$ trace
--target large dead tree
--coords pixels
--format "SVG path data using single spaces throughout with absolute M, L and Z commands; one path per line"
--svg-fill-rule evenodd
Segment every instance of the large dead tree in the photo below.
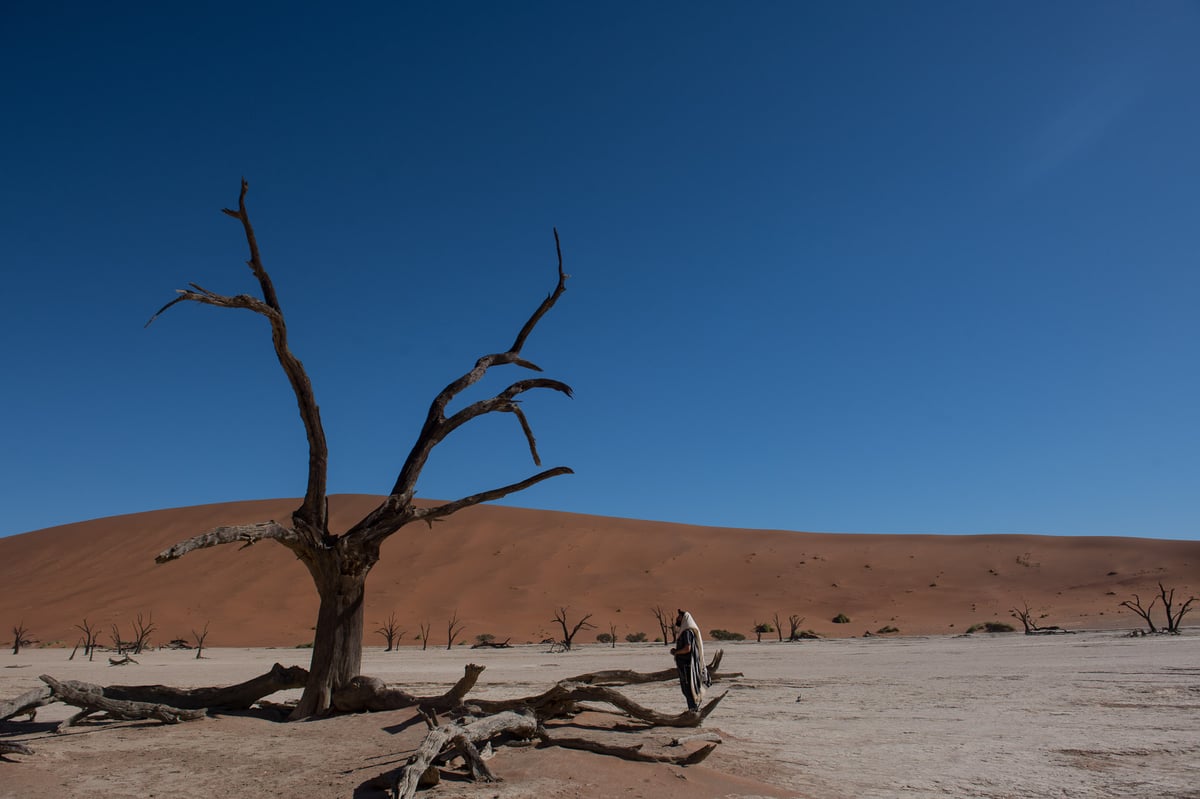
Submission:
M 269 320 L 275 353 L 295 395 L 308 443 L 308 475 L 304 499 L 289 519 L 215 528 L 167 549 L 155 559 L 162 564 L 196 550 L 229 543 L 249 544 L 270 539 L 291 550 L 309 570 L 320 599 L 309 678 L 293 718 L 303 718 L 328 712 L 334 690 L 346 685 L 360 671 L 363 640 L 364 589 L 367 575 L 379 558 L 382 542 L 413 521 L 431 524 L 464 508 L 499 499 L 572 470 L 562 466 L 544 470 L 522 481 L 429 507 L 418 507 L 413 503 L 417 481 L 434 448 L 450 434 L 470 421 L 491 413 L 511 413 L 524 433 L 535 464 L 541 466 L 534 435 L 520 404 L 520 396 L 534 389 L 547 389 L 571 396 L 571 387 L 557 380 L 538 377 L 516 381 L 492 397 L 478 400 L 447 416 L 447 405 L 496 366 L 513 365 L 539 372 L 540 368 L 522 356 L 522 350 L 533 329 L 564 292 L 566 279 L 557 234 L 558 277 L 556 286 L 531 315 L 508 350 L 480 357 L 471 369 L 447 385 L 433 399 L 421 429 L 385 500 L 349 529 L 337 535 L 329 528 L 327 495 L 327 443 L 311 382 L 300 360 L 290 351 L 284 315 L 275 287 L 264 266 L 245 202 L 248 184 L 242 181 L 237 210 L 223 209 L 224 213 L 240 222 L 249 248 L 248 264 L 261 289 L 262 298 L 241 294 L 234 296 L 221 295 L 193 283 L 153 316 L 147 325 L 171 307 L 183 302 L 248 310 Z

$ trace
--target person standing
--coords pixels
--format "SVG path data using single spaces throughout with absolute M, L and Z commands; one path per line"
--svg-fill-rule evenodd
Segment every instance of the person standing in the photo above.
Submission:
M 678 609 L 674 627 L 676 641 L 674 647 L 670 650 L 675 659 L 680 681 L 681 690 L 687 702 L 688 710 L 692 712 L 698 711 L 706 686 L 711 685 L 704 657 L 702 637 L 698 626 L 689 612 Z

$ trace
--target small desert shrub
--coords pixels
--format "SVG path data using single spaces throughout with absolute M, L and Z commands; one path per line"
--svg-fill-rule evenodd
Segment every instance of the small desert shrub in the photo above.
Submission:
M 307 642 L 299 644 L 294 648 L 301 649 L 309 649 L 313 648 L 313 642 Z
M 648 639 L 644 632 L 637 632 L 635 633 L 626 633 L 625 640 L 630 643 L 637 643 L 644 642 Z
M 741 641 L 745 640 L 745 636 L 743 634 L 720 629 L 713 629 L 709 634 L 712 639 L 720 641 Z
M 596 640 L 600 643 L 607 644 L 613 643 L 614 639 L 613 635 L 606 633 L 601 633 L 596 636 Z
M 881 634 L 898 633 L 899 629 L 894 626 L 887 625 L 877 630 L 877 634 Z
M 494 634 L 486 633 L 480 633 L 475 636 L 475 639 L 478 644 L 487 644 L 493 642 L 495 638 Z
M 843 613 L 839 613 L 837 616 L 832 619 L 833 623 L 841 624 L 850 623 L 851 619 Z
M 1001 622 L 986 622 L 972 625 L 965 631 L 969 634 L 980 631 L 992 633 L 1015 632 L 1014 626 Z
M 820 639 L 820 636 L 811 629 L 807 629 L 805 630 L 798 630 L 793 638 L 788 640 L 815 640 Z

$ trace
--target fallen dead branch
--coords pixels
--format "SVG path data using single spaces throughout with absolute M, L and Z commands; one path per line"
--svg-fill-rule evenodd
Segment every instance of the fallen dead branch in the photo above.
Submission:
M 105 697 L 101 686 L 75 681 L 59 681 L 47 675 L 40 675 L 40 679 L 50 687 L 56 700 L 80 708 L 81 712 L 60 725 L 60 731 L 95 713 L 105 713 L 110 719 L 125 720 L 154 719 L 170 724 L 202 718 L 207 714 L 205 709 L 182 709 L 158 704 L 112 699 Z
M 284 667 L 277 662 L 269 672 L 244 682 L 232 686 L 183 689 L 160 685 L 132 686 L 106 686 L 101 689 L 104 696 L 111 699 L 165 705 L 181 709 L 211 709 L 242 710 L 247 709 L 260 700 L 278 691 L 303 688 L 308 678 L 308 671 L 300 666 Z
M 561 682 L 541 694 L 535 696 L 508 700 L 472 700 L 468 705 L 484 713 L 496 713 L 524 709 L 532 711 L 539 719 L 545 720 L 575 712 L 577 703 L 581 701 L 598 701 L 613 705 L 639 721 L 658 727 L 697 727 L 710 715 L 726 694 L 722 694 L 709 702 L 697 712 L 687 711 L 680 714 L 664 714 L 641 705 L 609 687 L 568 682 Z
M 459 747 L 469 743 L 469 750 L 475 750 L 475 758 L 467 757 L 474 770 L 481 767 L 485 781 L 497 781 L 479 757 L 475 744 L 486 741 L 502 733 L 523 739 L 532 738 L 537 732 L 537 720 L 531 715 L 513 712 L 506 712 L 487 717 L 467 724 L 444 724 L 436 727 L 429 732 L 419 749 L 396 775 L 393 784 L 393 795 L 399 799 L 410 799 L 414 796 L 421 778 L 448 745 L 458 742 Z
M 662 682 L 678 679 L 678 671 L 674 668 L 651 672 L 637 672 L 629 670 L 608 670 L 593 672 L 572 677 L 562 681 L 587 685 L 597 685 L 614 686 Z M 719 671 L 724 653 L 723 649 L 717 651 L 708 667 L 709 679 L 714 682 L 743 676 L 741 672 L 723 673 Z
M 386 711 L 416 706 L 433 711 L 446 711 L 460 707 L 466 695 L 474 686 L 485 667 L 469 663 L 464 670 L 464 676 L 446 693 L 433 697 L 418 697 L 396 687 L 390 687 L 378 678 L 361 675 L 353 678 L 347 686 L 334 694 L 330 707 L 339 712 Z
M 718 743 L 710 743 L 686 755 L 657 754 L 644 752 L 642 743 L 629 746 L 616 746 L 582 738 L 564 738 L 550 736 L 543 728 L 538 731 L 538 739 L 548 745 L 591 752 L 632 761 L 662 763 L 677 765 L 693 765 L 703 761 L 716 747 Z
M 31 722 L 36 714 L 36 708 L 52 703 L 56 701 L 52 696 L 52 691 L 47 685 L 31 690 L 11 700 L 0 702 L 0 722 L 18 716 L 28 714 Z
M 34 754 L 33 750 L 26 745 L 21 743 L 8 741 L 0 741 L 0 756 L 8 754 L 15 754 L 30 755 Z

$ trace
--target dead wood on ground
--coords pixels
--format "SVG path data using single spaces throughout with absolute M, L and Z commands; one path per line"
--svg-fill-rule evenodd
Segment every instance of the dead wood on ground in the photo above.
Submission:
M 40 675 L 40 679 L 49 686 L 57 700 L 81 709 L 81 713 L 61 725 L 60 729 L 70 726 L 85 717 L 97 713 L 105 713 L 110 719 L 121 720 L 155 719 L 170 724 L 202 718 L 207 714 L 205 709 L 182 709 L 160 704 L 111 699 L 105 696 L 101 686 L 77 681 L 59 681 L 47 675 Z
M 0 721 L 8 720 L 16 716 L 25 715 L 29 716 L 28 720 L 32 721 L 36 713 L 36 708 L 52 703 L 56 701 L 52 696 L 52 691 L 47 685 L 31 690 L 11 700 L 0 702 Z
M 285 667 L 276 662 L 269 672 L 244 682 L 232 686 L 183 689 L 160 685 L 127 686 L 119 685 L 102 687 L 104 697 L 119 700 L 168 705 L 179 709 L 211 709 L 242 710 L 247 709 L 260 700 L 278 691 L 303 688 L 308 678 L 307 670 L 299 666 Z

